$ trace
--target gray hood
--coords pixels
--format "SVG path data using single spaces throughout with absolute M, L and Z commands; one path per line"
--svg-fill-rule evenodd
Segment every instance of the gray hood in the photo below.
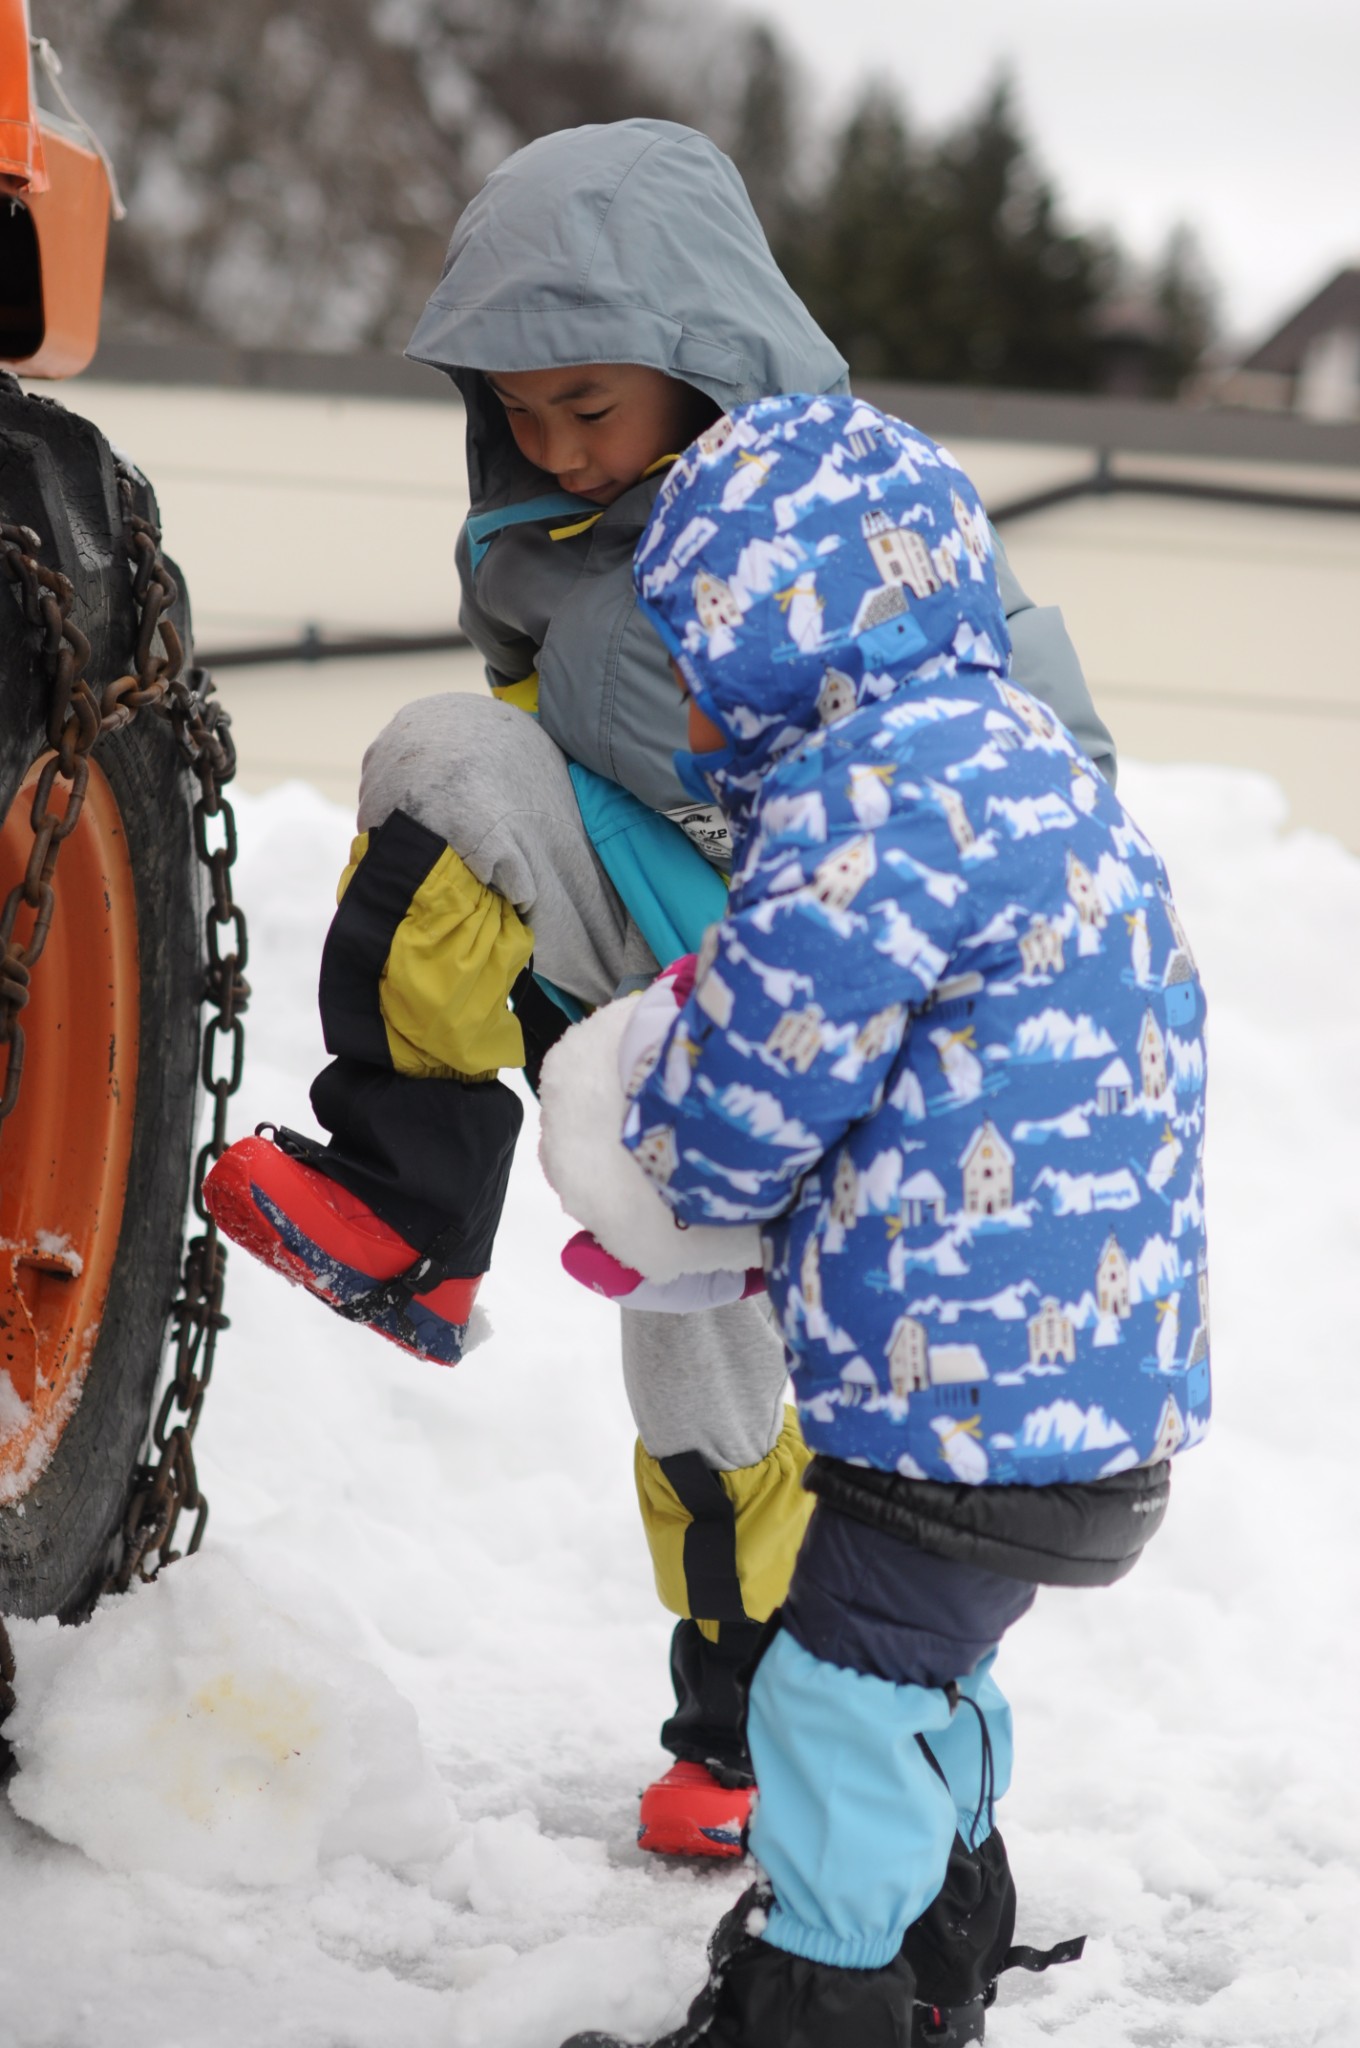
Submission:
M 469 478 L 474 513 L 542 493 L 545 479 L 515 451 L 504 416 L 479 373 L 529 371 L 594 362 L 637 362 L 692 384 L 723 409 L 769 394 L 848 390 L 847 366 L 779 272 L 736 169 L 706 136 L 673 122 L 637 119 L 561 131 L 529 144 L 501 165 L 463 212 L 453 235 L 443 276 L 415 329 L 407 355 L 451 374 L 467 405 Z

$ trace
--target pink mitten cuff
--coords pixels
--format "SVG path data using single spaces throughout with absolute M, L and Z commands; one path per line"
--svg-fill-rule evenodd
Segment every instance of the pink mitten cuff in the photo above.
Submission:
M 641 1273 L 617 1260 L 601 1246 L 589 1231 L 582 1230 L 570 1239 L 561 1254 L 561 1263 L 571 1277 L 598 1294 L 614 1299 L 631 1294 L 643 1280 Z
M 560 1255 L 563 1268 L 580 1284 L 624 1307 L 667 1313 L 683 1313 L 728 1305 L 765 1290 L 765 1278 L 762 1268 L 751 1268 L 743 1272 L 717 1272 L 682 1274 L 672 1281 L 655 1283 L 608 1253 L 589 1232 L 583 1230 L 570 1239 Z

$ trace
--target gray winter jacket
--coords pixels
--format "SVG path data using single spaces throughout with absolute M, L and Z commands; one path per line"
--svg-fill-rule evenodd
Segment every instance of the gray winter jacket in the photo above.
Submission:
M 847 390 L 847 366 L 782 278 L 734 166 L 704 135 L 670 122 L 637 119 L 558 132 L 530 144 L 497 168 L 457 222 L 442 278 L 417 325 L 407 354 L 452 376 L 465 402 L 472 513 L 457 542 L 462 626 L 484 657 L 493 688 L 538 674 L 541 723 L 568 756 L 625 787 L 654 809 L 682 817 L 695 810 L 676 776 L 672 756 L 685 745 L 685 717 L 661 643 L 635 605 L 630 561 L 662 479 L 641 481 L 604 510 L 577 500 L 586 530 L 554 540 L 553 529 L 572 524 L 569 500 L 517 452 L 500 404 L 481 375 L 617 361 L 644 364 L 695 385 L 723 410 L 765 394 Z M 1111 780 L 1116 759 L 1057 609 L 1032 605 L 998 549 L 998 568 L 1013 641 L 1015 678 L 1053 708 Z

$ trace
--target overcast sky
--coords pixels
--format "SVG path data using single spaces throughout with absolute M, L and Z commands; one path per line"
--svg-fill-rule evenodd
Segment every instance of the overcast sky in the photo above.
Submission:
M 1360 0 L 931 0 L 781 0 L 769 7 L 747 0 L 746 12 L 765 15 L 799 53 L 816 84 L 823 118 L 835 117 L 869 77 L 892 77 L 919 123 L 933 132 L 974 106 L 1001 62 L 1013 66 L 1028 137 L 1077 225 L 1110 224 L 1136 253 L 1152 253 L 1178 219 L 1195 227 L 1221 291 L 1220 318 L 1235 339 L 1260 339 L 1343 263 L 1360 263 Z

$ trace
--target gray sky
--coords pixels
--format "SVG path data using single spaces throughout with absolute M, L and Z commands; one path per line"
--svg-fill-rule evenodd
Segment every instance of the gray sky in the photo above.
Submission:
M 1056 185 L 1074 225 L 1111 224 L 1135 254 L 1152 254 L 1178 219 L 1195 227 L 1220 288 L 1220 318 L 1234 338 L 1260 338 L 1344 262 L 1360 262 L 1360 0 L 932 0 L 779 0 L 775 7 L 748 0 L 744 11 L 769 19 L 801 57 L 816 86 L 822 119 L 834 118 L 870 76 L 895 79 L 918 122 L 932 133 L 975 105 L 999 63 L 1009 60 L 1018 81 L 1020 108 L 1034 150 Z

